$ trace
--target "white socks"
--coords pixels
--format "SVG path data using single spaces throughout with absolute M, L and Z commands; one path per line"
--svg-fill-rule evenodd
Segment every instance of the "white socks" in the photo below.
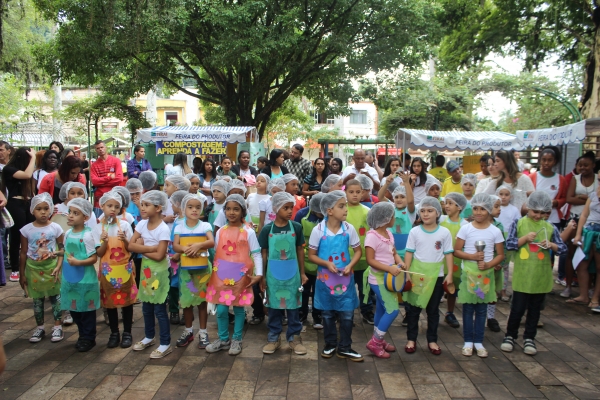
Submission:
M 145 338 L 140 341 L 145 345 L 146 345 L 152 342 L 153 339 L 150 339 L 145 337 Z
M 474 346 L 476 350 L 479 350 L 484 349 L 484 345 L 483 347 L 482 343 L 475 343 Z
M 45 331 L 45 329 L 44 325 L 40 325 L 42 326 L 38 326 L 37 328 Z
M 465 342 L 464 346 L 462 347 L 465 348 L 473 348 L 473 342 Z
M 186 326 L 185 331 L 191 333 L 193 332 L 193 328 L 192 327 L 188 328 Z
M 158 351 L 162 353 L 163 352 L 167 350 L 170 346 L 171 345 L 160 345 L 157 349 Z
M 200 328 L 199 331 L 199 333 L 204 334 L 208 334 L 208 333 L 207 329 L 204 329 Z

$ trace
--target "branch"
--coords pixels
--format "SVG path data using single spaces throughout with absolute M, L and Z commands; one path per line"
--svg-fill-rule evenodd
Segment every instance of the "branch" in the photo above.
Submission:
M 172 54 L 180 63 L 187 70 L 192 74 L 198 85 L 205 93 L 212 97 L 218 97 L 218 93 L 208 88 L 203 82 L 203 79 L 199 75 L 179 54 L 176 50 L 167 45 L 165 46 L 166 50 Z

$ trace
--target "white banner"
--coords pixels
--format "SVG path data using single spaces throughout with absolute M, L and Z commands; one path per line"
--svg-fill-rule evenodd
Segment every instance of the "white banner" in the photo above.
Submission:
M 516 132 L 516 136 L 521 144 L 526 147 L 538 147 L 552 145 L 559 146 L 564 144 L 582 142 L 586 135 L 586 121 L 582 121 L 576 123 L 559 127 L 533 130 L 520 130 Z
M 240 143 L 245 143 L 247 134 L 251 132 L 251 138 L 255 137 L 256 128 L 252 127 L 235 127 L 213 126 L 170 126 L 166 127 L 159 127 L 140 129 L 137 132 L 137 142 L 154 142 L 161 141 L 165 142 L 172 141 L 215 142 Z

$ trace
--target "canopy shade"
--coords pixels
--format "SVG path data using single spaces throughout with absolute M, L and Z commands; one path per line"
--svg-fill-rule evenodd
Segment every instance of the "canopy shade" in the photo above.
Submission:
M 406 147 L 427 150 L 433 148 L 451 150 L 469 150 L 473 151 L 480 150 L 521 150 L 524 146 L 519 143 L 516 136 L 508 133 L 496 131 L 436 131 L 409 129 L 401 128 L 396 135 L 395 140 L 397 148 L 404 148 Z
M 258 141 L 258 136 L 255 127 L 242 127 L 236 126 L 232 127 L 224 126 L 165 126 L 163 127 L 158 127 L 139 129 L 137 132 L 137 138 L 136 142 L 140 142 L 173 141 L 215 142 L 220 141 L 230 143 L 245 143 L 248 132 Z
M 578 143 L 583 141 L 588 133 L 600 130 L 600 118 L 592 118 L 572 124 L 559 127 L 529 130 L 520 130 L 516 132 L 517 139 L 526 147 L 538 147 L 551 145 L 558 146 L 570 143 Z

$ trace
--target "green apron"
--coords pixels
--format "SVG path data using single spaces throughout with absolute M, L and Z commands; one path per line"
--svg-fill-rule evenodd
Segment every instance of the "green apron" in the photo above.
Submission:
M 312 275 L 317 275 L 317 270 L 318 266 L 312 262 L 308 261 L 308 244 L 311 232 L 317 226 L 318 222 L 315 223 L 308 221 L 308 217 L 312 214 L 309 211 L 309 214 L 303 218 L 302 218 L 301 222 L 303 229 L 303 234 L 305 235 L 305 239 L 306 245 L 304 246 L 305 256 L 305 273 Z
M 61 309 L 71 311 L 84 312 L 97 310 L 100 306 L 100 291 L 98 277 L 94 265 L 82 266 L 71 266 L 64 257 L 62 268 L 61 299 Z M 76 259 L 81 260 L 89 258 L 83 240 L 84 234 L 92 231 L 86 226 L 81 232 L 75 233 L 70 229 L 65 235 L 65 255 L 70 254 Z
M 207 269 L 201 269 L 189 270 L 185 268 L 178 268 L 179 280 L 179 286 L 180 296 L 179 300 L 181 308 L 185 308 L 199 305 L 206 301 L 206 295 L 207 285 L 212 272 L 212 267 L 210 263 Z
M 460 216 L 461 218 L 466 219 L 467 219 L 472 216 L 472 207 L 469 199 L 465 208 L 465 209 L 461 211 Z
M 269 303 L 267 306 L 273 309 L 298 309 L 301 305 L 301 293 L 299 289 L 301 285 L 301 281 L 296 249 L 296 240 L 293 225 L 289 220 L 289 231 L 285 233 L 273 234 L 274 221 L 271 225 L 268 242 L 269 246 L 269 256 L 266 277 L 267 294 Z
M 392 228 L 392 233 L 394 240 L 395 247 L 398 253 L 403 260 L 406 252 L 406 245 L 409 233 L 413 226 L 413 223 L 410 219 L 410 215 L 407 207 L 401 209 L 395 208 L 395 220 L 394 225 Z
M 460 230 L 463 219 L 461 217 L 458 222 L 452 222 L 449 217 L 442 222 L 438 225 L 445 227 L 450 231 L 452 237 L 452 241 L 453 249 L 455 244 L 458 231 Z M 456 257 L 453 257 L 453 282 L 456 287 L 460 286 L 462 272 L 460 267 L 462 260 Z M 444 263 L 444 273 L 448 275 L 447 267 L 446 263 Z
M 553 288 L 552 265 L 550 258 L 550 251 L 532 243 L 527 243 L 519 248 L 514 258 L 513 283 L 513 290 L 524 293 L 535 294 L 549 293 Z M 550 242 L 554 230 L 551 224 L 543 220 L 536 222 L 528 217 L 519 220 L 517 224 L 517 237 L 521 237 L 526 235 L 531 232 L 537 232 L 545 226 L 547 234 L 547 238 Z M 543 231 L 536 236 L 535 242 L 538 242 L 546 238 Z
M 54 296 L 60 294 L 60 288 L 61 284 L 60 279 L 56 282 L 51 274 L 57 265 L 57 258 L 53 258 L 40 261 L 35 261 L 27 257 L 26 263 L 25 274 L 27 282 L 27 290 L 28 296 L 35 299 L 38 298 L 43 298 L 47 296 Z
M 506 244 L 507 234 L 504 230 L 503 224 L 495 220 L 494 219 L 493 225 L 497 227 L 502 232 L 504 239 L 504 246 L 505 258 L 500 264 L 502 268 L 494 272 L 496 290 L 500 290 L 503 288 L 504 280 L 504 276 L 503 269 L 508 265 L 510 261 L 506 248 Z M 494 257 L 496 257 L 498 253 L 494 252 Z
M 368 207 L 360 205 L 356 206 L 348 206 L 347 209 L 348 210 L 347 215 L 346 222 L 353 226 L 359 236 L 362 253 L 359 262 L 353 267 L 354 271 L 360 271 L 365 270 L 368 266 L 366 259 L 366 254 L 364 244 L 366 234 L 369 229 L 367 222 L 367 215 L 369 211 Z M 354 250 L 350 247 L 350 260 L 354 254 Z
M 399 309 L 398 302 L 398 293 L 394 292 L 390 292 L 384 285 L 384 278 L 385 272 L 380 271 L 376 270 L 371 267 L 369 267 L 365 270 L 363 278 L 363 288 L 364 298 L 363 303 L 366 304 L 368 303 L 368 297 L 370 290 L 370 285 L 368 281 L 369 273 L 372 272 L 376 279 L 384 305 L 386 313 L 390 314 Z
M 140 282 L 140 287 L 137 297 L 140 301 L 155 304 L 161 304 L 165 302 L 170 286 L 168 269 L 169 263 L 167 258 L 160 261 L 156 261 L 143 257 L 142 260 Z
M 439 262 L 421 262 L 413 256 L 412 262 L 409 271 L 419 273 L 424 275 L 418 275 L 410 274 L 412 285 L 412 287 L 410 291 L 402 293 L 404 301 L 415 307 L 426 308 L 428 304 L 435 287 L 436 282 L 441 268 L 444 264 L 443 260 Z
M 494 302 L 498 299 L 495 290 L 495 281 L 494 276 L 495 270 L 492 268 L 482 271 L 478 269 L 477 262 L 463 260 L 463 265 L 461 281 L 458 293 L 458 301 L 463 304 L 473 304 Z

